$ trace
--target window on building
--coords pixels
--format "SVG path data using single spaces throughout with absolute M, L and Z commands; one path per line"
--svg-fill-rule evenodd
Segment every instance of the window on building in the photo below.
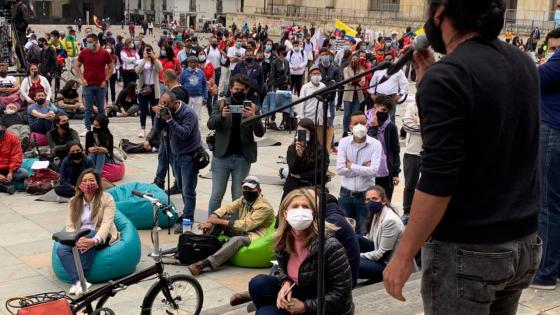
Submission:
M 191 12 L 195 12 L 197 11 L 196 8 L 196 0 L 189 0 L 189 9 Z
M 223 1 L 221 0 L 217 0 L 216 3 L 216 12 L 219 13 L 223 13 Z
M 155 11 L 155 5 L 154 0 L 150 0 L 150 9 L 151 11 Z
M 137 9 L 142 9 L 142 0 L 138 0 L 137 5 Z
M 42 17 L 42 18 L 51 16 L 51 2 L 47 1 L 35 1 L 34 3 L 34 7 L 35 13 L 37 17 Z M 89 13 L 92 14 L 92 12 Z
M 162 3 L 162 11 L 167 11 L 167 0 L 163 0 Z
M 369 2 L 369 10 L 372 11 L 389 11 L 398 12 L 400 9 L 400 0 L 368 0 Z

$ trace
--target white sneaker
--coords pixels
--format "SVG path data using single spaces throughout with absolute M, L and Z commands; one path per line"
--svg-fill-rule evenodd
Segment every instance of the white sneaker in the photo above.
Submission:
M 141 129 L 138 134 L 139 139 L 140 138 L 144 138 L 145 136 L 145 129 Z
M 85 137 L 88 131 L 87 130 L 79 134 L 80 137 Z
M 78 297 L 85 293 L 85 292 L 82 291 L 82 288 L 80 282 L 79 282 L 75 284 L 76 288 L 76 293 L 75 293 Z M 91 283 L 87 282 L 86 283 L 86 292 L 90 290 L 89 289 L 92 285 Z
M 71 295 L 75 295 L 76 293 L 76 284 L 72 285 L 68 291 L 68 294 Z

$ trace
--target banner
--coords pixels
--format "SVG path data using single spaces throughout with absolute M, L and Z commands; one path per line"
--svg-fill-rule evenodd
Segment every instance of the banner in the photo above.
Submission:
M 317 28 L 319 29 L 316 29 L 314 34 L 311 38 L 310 41 L 313 45 L 314 51 L 318 53 L 323 44 L 325 40 L 324 36 L 323 36 L 321 28 Z
M 101 20 L 94 15 L 93 16 L 93 21 L 97 28 L 101 29 L 102 27 Z
M 339 31 L 344 31 L 346 36 L 352 37 L 352 38 L 356 37 L 357 33 L 357 31 L 352 28 L 344 23 L 338 19 L 335 19 L 335 28 Z

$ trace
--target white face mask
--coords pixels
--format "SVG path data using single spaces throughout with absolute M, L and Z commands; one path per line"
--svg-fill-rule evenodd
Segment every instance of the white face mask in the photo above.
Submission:
M 287 214 L 287 222 L 293 229 L 297 231 L 301 231 L 305 230 L 310 226 L 313 221 L 313 213 L 311 209 L 303 208 L 294 208 L 292 209 L 288 209 Z
M 353 136 L 354 136 L 359 139 L 366 137 L 367 133 L 367 129 L 365 125 L 359 124 L 358 124 L 353 127 L 352 132 Z
M 5 114 L 10 115 L 15 114 L 17 111 L 13 109 L 6 109 L 5 112 Z
M 316 85 L 317 85 L 321 82 L 322 78 L 321 75 L 315 75 L 311 76 L 311 82 Z

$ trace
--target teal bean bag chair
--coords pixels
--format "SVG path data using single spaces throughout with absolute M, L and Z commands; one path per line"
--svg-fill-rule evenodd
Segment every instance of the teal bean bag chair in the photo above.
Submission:
M 34 172 L 31 168 L 34 162 L 39 160 L 35 158 L 24 158 L 22 162 L 21 168 L 27 169 L 29 176 L 32 176 Z M 17 191 L 23 191 L 25 190 L 23 181 L 19 182 L 18 181 L 14 181 L 14 186 Z
M 153 222 L 153 208 L 149 201 L 143 199 L 132 194 L 133 189 L 141 192 L 151 194 L 163 204 L 167 204 L 168 197 L 164 190 L 153 184 L 141 183 L 137 182 L 133 182 L 116 186 L 107 190 L 107 193 L 112 195 L 117 209 L 123 213 L 134 225 L 139 230 L 151 229 Z M 158 227 L 165 228 L 175 225 L 174 224 L 179 216 L 174 212 L 174 219 L 170 219 L 160 211 L 158 214 Z
M 118 209 L 115 213 L 114 223 L 120 235 L 120 239 L 111 245 L 96 252 L 91 268 L 86 274 L 87 281 L 93 283 L 105 282 L 123 277 L 133 273 L 140 260 L 141 250 L 141 245 L 139 236 L 133 224 Z M 68 283 L 71 282 L 59 259 L 57 254 L 58 242 L 54 242 L 52 253 L 52 267 L 57 277 L 61 280 Z
M 251 268 L 263 268 L 272 266 L 271 260 L 276 260 L 273 248 L 274 240 L 273 238 L 275 222 L 273 222 L 265 235 L 251 242 L 249 246 L 242 247 L 229 261 L 229 263 L 235 266 Z

